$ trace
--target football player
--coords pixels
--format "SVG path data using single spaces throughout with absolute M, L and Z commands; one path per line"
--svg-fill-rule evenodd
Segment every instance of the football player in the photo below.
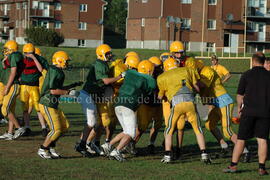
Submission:
M 70 89 L 76 87 L 77 83 L 72 84 L 68 86 L 63 86 L 64 81 L 65 77 L 63 70 L 68 68 L 70 59 L 67 53 L 63 51 L 55 52 L 52 58 L 52 64 L 49 68 L 45 78 L 40 97 L 39 108 L 41 113 L 49 126 L 50 131 L 46 137 L 45 140 L 38 150 L 38 155 L 42 158 L 47 159 L 51 159 L 60 158 L 61 156 L 55 151 L 56 143 L 59 139 L 62 134 L 67 131 L 69 127 L 69 123 L 61 109 L 59 109 L 59 97 L 62 95 L 74 94 Z
M 231 77 L 231 75 L 229 71 L 223 66 L 219 64 L 219 60 L 217 56 L 216 55 L 212 55 L 211 58 L 211 64 L 212 62 L 211 68 L 215 70 L 221 79 L 223 84 L 228 81 Z
M 172 58 L 168 58 L 164 63 L 164 70 L 165 72 L 158 76 L 157 82 L 159 90 L 158 98 L 162 100 L 165 95 L 171 105 L 171 111 L 166 127 L 164 135 L 165 135 L 165 154 L 161 162 L 166 163 L 170 163 L 172 160 L 172 136 L 180 120 L 181 127 L 177 127 L 181 130 L 183 130 L 185 123 L 185 119 L 184 117 L 185 115 L 192 126 L 197 138 L 197 141 L 201 151 L 201 158 L 203 162 L 207 163 L 211 163 L 210 159 L 206 151 L 204 136 L 200 125 L 200 121 L 194 103 L 195 99 L 193 90 L 199 92 L 200 90 L 197 84 L 197 78 L 194 70 L 184 67 L 178 68 L 177 61 Z
M 47 60 L 46 60 L 40 56 L 35 54 L 35 48 L 33 44 L 29 43 L 23 46 L 24 60 L 23 59 L 24 67 L 20 80 L 21 88 L 20 95 L 20 99 L 22 103 L 23 109 L 23 114 L 26 131 L 23 135 L 30 135 L 31 132 L 30 127 L 30 115 L 32 111 L 32 107 L 34 107 L 37 113 L 42 129 L 46 129 L 46 126 L 45 121 L 39 110 L 39 100 L 40 96 L 39 87 L 39 80 L 42 75 L 41 72 L 42 74 L 43 69 L 47 69 L 49 65 L 48 64 Z
M 4 58 L 2 61 L 2 65 L 5 71 L 10 71 L 7 79 L 5 79 L 5 83 L 4 84 L 5 86 L 3 94 L 3 103 L 1 108 L 3 116 L 8 118 L 9 120 L 9 125 L 8 132 L 1 136 L 0 138 L 9 140 L 16 139 L 21 136 L 25 132 L 24 128 L 20 126 L 15 116 L 15 113 L 16 99 L 19 94 L 20 90 L 19 80 L 23 69 L 23 55 L 18 50 L 18 45 L 16 41 L 10 40 L 5 43 L 3 51 Z M 13 136 L 13 129 L 15 125 L 15 131 Z
M 163 121 L 162 116 L 162 106 L 161 101 L 158 101 L 157 97 L 158 89 L 157 89 L 148 97 L 147 101 L 143 102 L 138 109 L 137 113 L 138 121 L 138 126 L 135 141 L 137 143 L 142 135 L 147 129 L 149 126 L 149 124 L 153 122 L 153 125 L 150 131 L 150 140 L 149 144 L 147 148 L 149 154 L 153 154 L 154 152 L 154 145 L 158 132 L 158 130 L 162 127 Z M 158 79 L 156 78 L 163 72 L 162 67 L 162 62 L 158 57 L 154 56 L 150 58 L 149 57 L 149 61 L 153 63 L 155 65 L 155 69 L 153 75 L 154 79 Z
M 75 145 L 75 150 L 83 155 L 87 157 L 91 157 L 91 155 L 87 150 L 86 143 L 92 143 L 88 146 L 95 150 L 98 155 L 100 151 L 93 141 L 96 136 L 96 132 L 101 133 L 102 127 L 105 127 L 109 125 L 111 120 L 110 121 L 109 108 L 107 103 L 111 101 L 113 96 L 113 91 L 112 84 L 117 81 L 124 77 L 124 73 L 123 73 L 116 77 L 110 77 L 110 71 L 109 67 L 108 62 L 112 60 L 113 56 L 110 46 L 106 44 L 102 44 L 96 48 L 97 59 L 94 63 L 90 65 L 88 74 L 87 79 L 83 87 L 78 98 L 79 101 L 82 106 L 82 108 L 87 120 L 80 139 L 80 143 Z
M 120 89 L 117 99 L 115 107 L 115 111 L 118 119 L 124 131 L 120 133 L 105 147 L 105 146 L 102 147 L 106 155 L 108 155 L 113 158 L 119 161 L 126 161 L 121 152 L 126 145 L 133 139 L 134 139 L 136 135 L 136 131 L 137 119 L 135 113 L 139 106 L 140 102 L 140 97 L 145 97 L 153 92 L 156 86 L 155 80 L 152 76 L 154 69 L 154 64 L 147 60 L 145 60 L 140 62 L 138 66 L 138 72 L 132 69 L 127 71 L 124 82 Z M 118 146 L 113 150 L 113 145 L 119 142 Z

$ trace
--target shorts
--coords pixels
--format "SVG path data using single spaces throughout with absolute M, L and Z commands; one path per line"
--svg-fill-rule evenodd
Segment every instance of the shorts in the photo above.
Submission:
M 270 121 L 270 117 L 266 118 L 260 117 L 242 116 L 240 119 L 239 129 L 238 134 L 238 139 L 241 140 L 247 140 L 254 137 L 264 139 L 268 139 L 269 137 Z

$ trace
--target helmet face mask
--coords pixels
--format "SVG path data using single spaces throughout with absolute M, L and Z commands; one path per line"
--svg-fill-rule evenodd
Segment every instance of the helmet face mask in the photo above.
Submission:
M 9 54 L 13 54 L 12 53 L 17 51 L 18 50 L 18 46 L 17 42 L 13 40 L 10 40 L 6 42 L 2 51 L 2 52 L 4 56 L 8 56 Z
M 105 61 L 113 61 L 113 58 L 114 56 L 110 50 L 109 52 L 105 53 L 104 57 L 105 56 L 104 60 L 105 58 Z
M 54 54 L 52 58 L 52 61 L 53 65 L 54 65 L 59 68 L 64 69 L 70 69 L 69 61 L 71 60 L 66 52 L 62 51 L 59 51 L 55 53 Z

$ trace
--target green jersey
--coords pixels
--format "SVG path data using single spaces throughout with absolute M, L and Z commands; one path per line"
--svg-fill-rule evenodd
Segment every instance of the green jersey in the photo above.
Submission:
M 65 79 L 65 75 L 62 69 L 58 68 L 54 66 L 49 66 L 48 71 L 45 78 L 44 83 L 42 87 L 41 93 L 40 104 L 41 104 L 45 106 L 57 109 L 58 108 L 59 100 L 60 95 L 52 95 L 50 92 L 50 90 L 57 89 L 61 89 L 63 88 L 63 84 Z
M 23 71 L 21 77 L 21 84 L 25 85 L 34 86 L 39 86 L 39 79 L 42 75 L 40 71 L 38 69 L 34 60 L 30 58 L 24 57 L 23 63 L 24 65 Z M 39 62 L 43 69 L 48 69 L 48 63 L 46 59 L 40 56 L 36 55 L 35 56 Z
M 18 84 L 20 83 L 19 80 L 20 79 L 23 68 L 23 61 L 24 57 L 23 57 L 22 53 L 21 53 L 17 51 L 18 52 L 14 52 L 9 55 L 8 56 L 7 60 L 5 64 L 6 68 L 11 68 L 16 67 L 17 69 L 16 75 L 13 82 L 14 84 Z
M 116 100 L 116 105 L 114 106 L 123 106 L 128 108 L 134 111 L 136 111 L 139 106 L 139 104 L 143 103 L 146 97 L 153 93 L 156 88 L 156 83 L 155 79 L 148 75 L 142 74 L 134 70 L 128 70 L 126 74 L 124 82 L 119 91 L 119 95 Z
M 102 79 L 107 78 L 109 78 L 109 75 L 110 71 L 107 62 L 99 60 L 97 60 L 92 64 L 90 65 L 88 74 L 87 79 L 83 87 L 83 90 L 90 94 L 100 96 L 104 93 L 106 86 L 103 81 Z

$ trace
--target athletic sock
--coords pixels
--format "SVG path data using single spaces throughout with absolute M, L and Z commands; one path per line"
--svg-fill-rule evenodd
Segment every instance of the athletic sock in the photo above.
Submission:
M 265 170 L 265 163 L 259 163 L 259 169 L 261 169 Z
M 42 125 L 42 127 L 41 125 L 42 129 L 46 129 L 46 125 Z
M 237 166 L 238 163 L 231 162 L 231 166 L 230 164 L 231 167 L 236 166 Z
M 42 145 L 41 144 L 40 148 L 45 150 L 49 150 L 49 147 L 46 147 Z
M 107 139 L 106 138 L 105 143 L 109 143 L 110 141 L 111 140 Z
M 205 149 L 203 150 L 201 150 L 201 154 L 206 154 L 207 153 Z
M 167 156 L 171 156 L 172 155 L 172 151 L 165 151 L 165 155 Z
M 56 148 L 56 142 L 54 141 L 52 141 L 50 145 L 50 147 L 54 148 L 55 146 Z

